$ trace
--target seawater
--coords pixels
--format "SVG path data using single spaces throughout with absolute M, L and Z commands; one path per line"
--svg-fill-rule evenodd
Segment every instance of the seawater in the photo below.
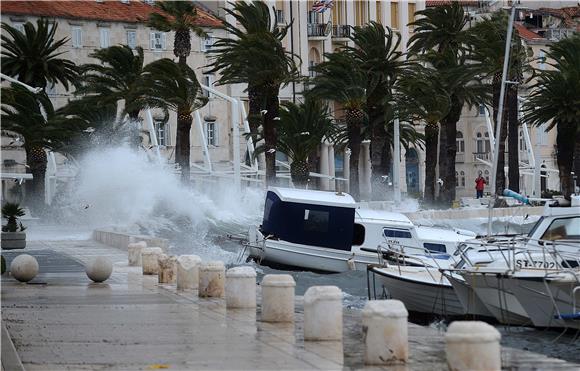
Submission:
M 172 167 L 157 161 L 143 152 L 137 152 L 125 146 L 90 151 L 79 160 L 78 175 L 61 194 L 53 209 L 56 216 L 53 220 L 35 226 L 28 231 L 30 239 L 87 239 L 94 228 L 113 227 L 135 234 L 149 234 L 170 239 L 171 254 L 197 254 L 204 260 L 222 260 L 228 265 L 250 264 L 256 268 L 260 280 L 263 275 L 271 273 L 289 273 L 297 281 L 296 294 L 302 296 L 308 287 L 315 285 L 336 285 L 344 291 L 344 305 L 351 308 L 362 308 L 367 300 L 367 274 L 363 271 L 353 271 L 335 274 L 322 274 L 298 270 L 284 271 L 260 265 L 240 259 L 240 243 L 229 239 L 226 235 L 246 235 L 249 225 L 257 225 L 261 222 L 265 189 L 246 187 L 239 193 L 233 188 L 231 180 L 197 182 L 194 187 L 183 187 Z M 525 349 L 580 363 L 580 353 L 572 335 L 565 335 L 556 342 L 552 341 L 560 334 L 556 331 L 542 331 L 531 328 L 508 328 L 497 326 L 503 334 L 502 342 L 506 345 Z M 487 225 L 485 219 L 467 220 L 421 220 L 420 224 L 464 228 L 480 234 L 485 233 Z M 508 217 L 494 222 L 494 232 L 526 232 L 536 219 L 524 219 L 520 217 Z M 412 200 L 405 203 L 406 211 L 414 211 L 418 204 Z M 434 318 L 432 323 L 446 324 Z

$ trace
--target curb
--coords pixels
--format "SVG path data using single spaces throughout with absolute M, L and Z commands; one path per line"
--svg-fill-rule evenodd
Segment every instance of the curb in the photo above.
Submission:
M 2 323 L 1 330 L 1 339 L 2 343 L 1 348 L 2 370 L 11 371 L 23 371 L 25 370 L 19 356 L 17 352 L 10 336 L 4 323 Z

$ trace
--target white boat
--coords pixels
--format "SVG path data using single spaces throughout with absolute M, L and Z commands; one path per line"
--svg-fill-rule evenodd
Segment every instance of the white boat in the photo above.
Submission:
M 453 253 L 457 248 L 458 244 L 476 236 L 472 232 L 420 226 L 415 226 L 404 214 L 375 210 L 361 209 L 350 195 L 342 193 L 271 187 L 267 191 L 262 226 L 257 230 L 250 230 L 249 242 L 250 256 L 260 261 L 327 272 L 341 272 L 351 270 L 365 270 L 368 264 L 378 264 L 380 254 L 379 245 L 386 243 L 392 246 L 398 246 L 406 252 L 423 252 L 427 250 L 445 253 Z

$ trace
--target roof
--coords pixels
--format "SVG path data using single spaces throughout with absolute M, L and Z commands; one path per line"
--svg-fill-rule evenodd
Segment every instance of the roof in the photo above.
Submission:
M 283 201 L 288 202 L 317 205 L 341 207 L 352 208 L 356 208 L 357 204 L 350 194 L 333 192 L 310 190 L 273 187 L 269 187 L 268 190 L 274 193 Z
M 448 0 L 427 0 L 426 3 L 426 7 L 433 7 L 446 5 L 450 5 L 454 1 Z M 460 1 L 455 1 L 464 6 L 479 6 L 479 1 L 477 0 L 458 0 Z
M 97 21 L 119 22 L 130 23 L 146 23 L 151 13 L 154 12 L 161 13 L 153 5 L 140 1 L 134 0 L 125 2 L 117 1 L 81 1 L 0 1 L 1 10 L 2 14 L 59 18 L 79 19 Z M 207 10 L 197 6 L 198 15 L 195 24 L 201 27 L 220 27 L 221 21 Z
M 399 213 L 381 210 L 365 209 L 361 208 L 356 211 L 355 222 L 357 218 L 365 222 L 371 222 L 373 221 L 383 223 L 385 227 L 389 226 L 386 224 L 400 224 L 403 226 L 409 227 L 413 226 L 413 225 L 409 218 L 403 214 Z
M 466 233 L 462 231 L 458 231 L 451 229 L 434 227 L 424 226 L 418 226 L 416 229 L 418 238 L 422 240 L 432 241 L 453 242 L 461 242 L 467 240 L 472 239 L 476 237 L 476 233 L 468 234 L 463 234 Z
M 568 27 L 574 27 L 575 23 L 574 18 L 580 17 L 580 6 L 574 6 L 576 7 L 554 8 L 540 8 L 539 11 L 562 19 L 564 24 Z
M 534 32 L 529 30 L 524 26 L 520 24 L 516 23 L 514 23 L 514 27 L 518 32 L 519 36 L 525 40 L 531 41 L 532 40 L 539 40 L 544 39 L 543 37 Z

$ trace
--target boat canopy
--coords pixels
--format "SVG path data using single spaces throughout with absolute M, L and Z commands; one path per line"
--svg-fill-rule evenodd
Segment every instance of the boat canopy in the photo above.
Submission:
M 270 188 L 267 193 L 261 232 L 266 236 L 272 235 L 286 242 L 351 251 L 354 225 L 354 218 L 356 203 L 350 195 L 327 192 L 277 188 Z

